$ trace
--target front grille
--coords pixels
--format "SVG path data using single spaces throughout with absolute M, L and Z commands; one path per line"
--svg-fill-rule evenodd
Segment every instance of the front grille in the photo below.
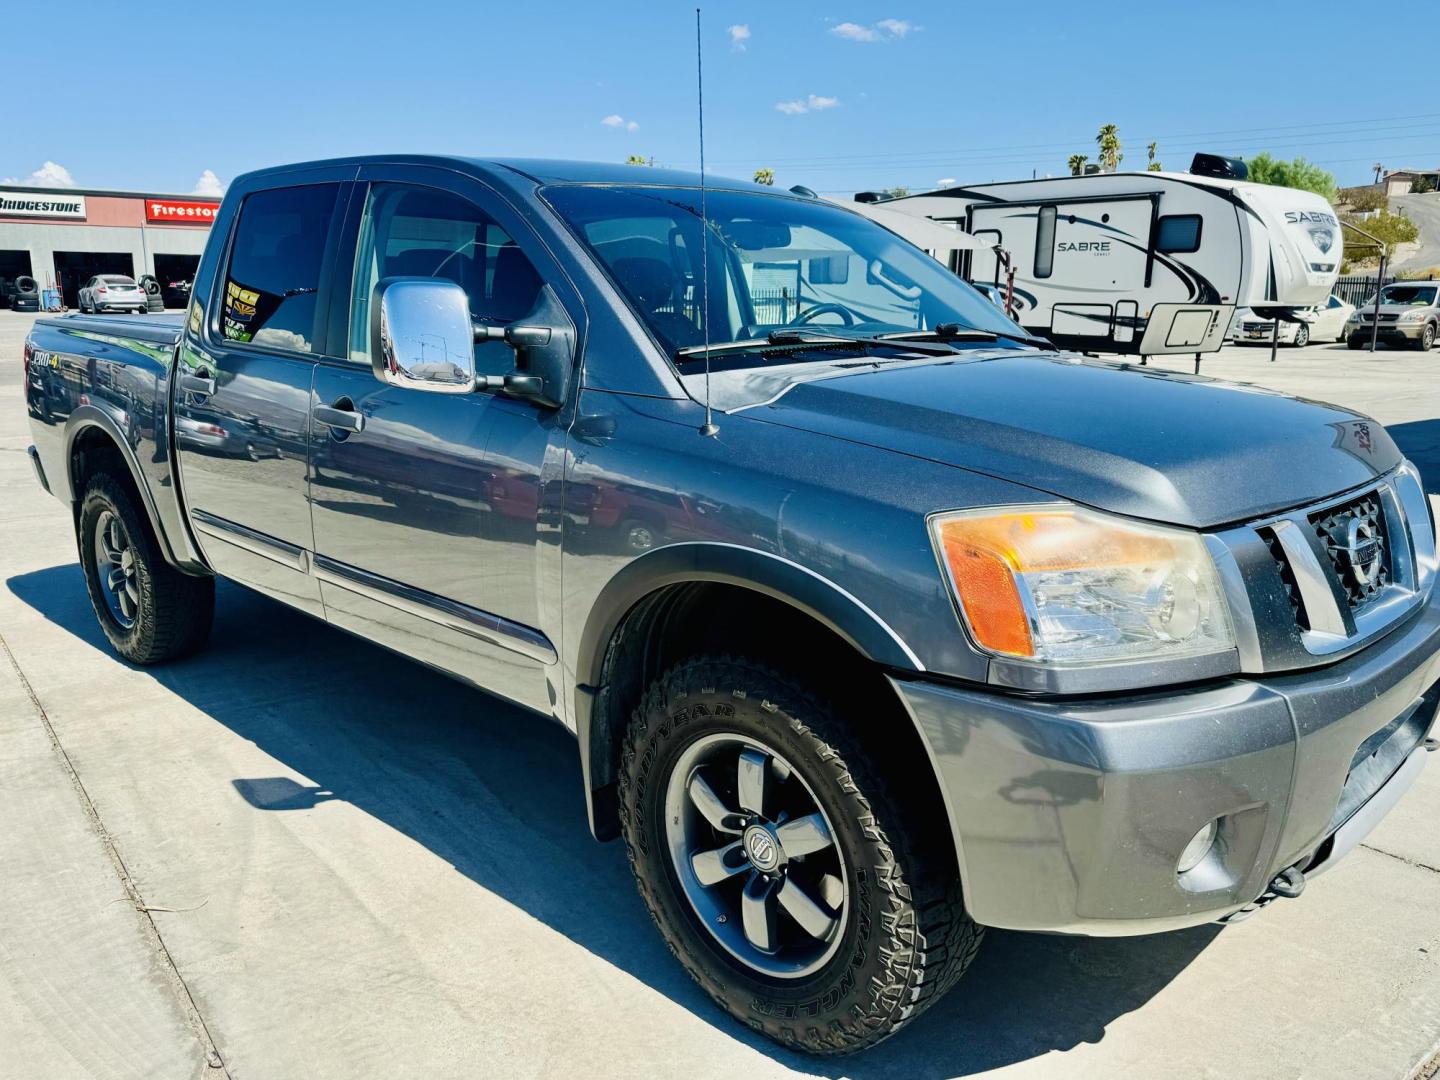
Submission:
M 1359 612 L 1375 599 L 1392 581 L 1390 544 L 1386 532 L 1385 514 L 1378 493 L 1372 491 L 1353 500 L 1310 515 L 1309 520 L 1328 557 L 1328 567 L 1343 591 L 1352 613 Z
M 1310 629 L 1294 572 L 1277 534 L 1270 528 L 1261 531 L 1261 536 L 1274 560 L 1297 623 L 1304 629 Z

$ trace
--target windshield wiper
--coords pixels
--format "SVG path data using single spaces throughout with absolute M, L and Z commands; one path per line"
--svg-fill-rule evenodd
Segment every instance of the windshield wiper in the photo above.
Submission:
M 905 331 L 879 336 L 884 339 L 909 340 L 913 338 L 943 340 L 1010 340 L 1044 349 L 1054 349 L 1053 344 L 1041 338 L 1033 336 L 989 329 L 983 329 L 956 322 L 939 323 L 930 331 Z
M 901 349 L 928 355 L 954 355 L 957 350 L 951 346 L 943 344 L 931 345 L 905 340 L 905 335 L 855 335 L 825 331 L 813 331 L 798 327 L 782 327 L 772 331 L 766 337 L 713 344 L 708 347 L 710 354 L 743 351 L 767 352 L 774 350 L 794 351 L 808 348 L 845 347 L 867 350 L 878 348 L 893 350 Z M 678 360 L 686 361 L 705 357 L 707 346 L 683 347 L 675 352 Z

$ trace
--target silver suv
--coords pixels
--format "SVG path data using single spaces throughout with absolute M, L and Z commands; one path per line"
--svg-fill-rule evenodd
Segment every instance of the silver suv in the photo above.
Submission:
M 1406 345 L 1424 352 L 1431 349 L 1440 333 L 1440 282 L 1432 281 L 1395 282 L 1384 287 L 1379 296 L 1378 331 L 1373 334 L 1379 341 L 1396 346 Z M 1351 314 L 1346 324 L 1346 337 L 1349 349 L 1360 349 L 1371 342 L 1377 313 L 1373 296 Z

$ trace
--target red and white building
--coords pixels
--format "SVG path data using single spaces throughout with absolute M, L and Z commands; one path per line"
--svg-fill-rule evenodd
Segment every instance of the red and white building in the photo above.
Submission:
M 219 198 L 190 195 L 164 195 L 72 188 L 6 187 L 0 187 L 0 298 L 5 295 L 5 285 L 22 275 L 34 277 L 42 288 L 60 287 L 67 306 L 75 307 L 77 290 L 95 273 L 117 273 L 137 278 L 150 273 L 164 284 L 192 279 L 220 202 Z

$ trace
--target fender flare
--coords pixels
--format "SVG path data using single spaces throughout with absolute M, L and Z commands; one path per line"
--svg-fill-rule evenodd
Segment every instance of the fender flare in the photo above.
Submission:
M 65 433 L 65 466 L 64 481 L 71 505 L 76 505 L 83 493 L 73 489 L 75 443 L 86 430 L 96 428 L 103 432 L 118 451 L 128 470 L 145 514 L 167 563 L 180 568 L 169 538 L 164 530 L 151 492 L 135 455 L 134 449 L 125 437 L 119 424 L 110 412 L 93 404 L 86 404 L 75 408 L 67 421 Z
M 584 792 L 592 833 L 600 840 L 612 839 L 617 833 L 609 741 L 593 728 L 596 700 L 602 694 L 606 659 L 618 629 L 641 602 L 669 585 L 707 582 L 734 585 L 781 601 L 828 627 L 870 661 L 893 670 L 918 674 L 927 670 L 913 651 L 877 613 L 836 583 L 787 558 L 752 548 L 717 542 L 693 542 L 662 546 L 634 559 L 609 580 L 592 605 L 580 639 L 575 661 L 574 719 L 581 760 Z
M 786 603 L 829 627 L 867 658 L 887 667 L 918 673 L 926 671 L 924 665 L 898 634 L 874 611 L 849 592 L 823 576 L 787 558 L 753 548 L 718 542 L 687 542 L 659 547 L 636 558 L 610 579 L 595 600 L 581 636 L 576 662 L 576 680 L 591 687 L 599 683 L 608 646 L 615 632 L 635 605 L 648 595 L 669 585 L 696 582 L 724 583 L 750 589 Z

